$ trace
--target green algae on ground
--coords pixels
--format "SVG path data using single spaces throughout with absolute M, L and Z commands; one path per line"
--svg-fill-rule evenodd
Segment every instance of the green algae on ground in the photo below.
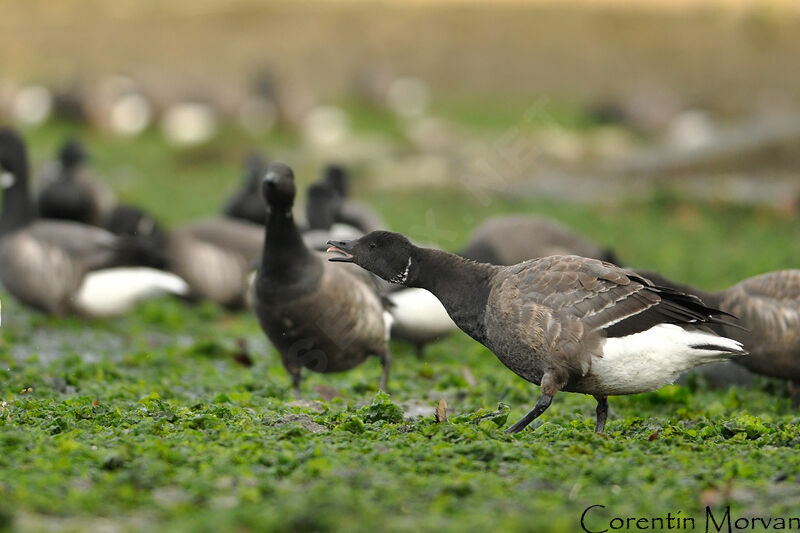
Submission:
M 767 516 L 796 512 L 800 493 L 800 414 L 790 408 L 784 385 L 759 379 L 753 389 L 710 390 L 699 380 L 647 394 L 611 398 L 606 437 L 593 434 L 595 404 L 590 396 L 558 394 L 549 410 L 526 431 L 508 436 L 502 431 L 532 407 L 540 390 L 512 374 L 488 351 L 459 332 L 429 348 L 421 359 L 402 343 L 394 343 L 390 395 L 376 392 L 381 367 L 374 359 L 345 374 L 306 374 L 303 402 L 291 398 L 289 378 L 251 314 L 226 312 L 207 304 L 188 306 L 173 300 L 150 301 L 119 320 L 54 319 L 35 315 L 3 293 L 3 325 L 0 329 L 0 531 L 89 530 L 155 531 L 298 530 L 577 531 L 582 510 L 600 503 L 616 516 L 648 516 L 680 511 L 686 516 L 700 516 L 705 505 L 730 506 L 738 515 Z M 421 203 L 418 196 L 404 193 L 373 198 L 394 228 L 424 239 L 428 227 L 418 223 L 431 208 L 455 248 L 482 216 L 516 210 L 549 214 L 616 248 L 632 265 L 663 268 L 666 273 L 714 289 L 762 271 L 800 265 L 799 221 L 769 210 L 688 203 L 675 207 L 676 200 L 627 205 L 624 209 L 590 208 L 531 200 L 496 200 L 487 206 L 464 194 L 431 191 Z M 108 141 L 98 164 L 142 153 L 142 169 L 177 168 L 171 187 L 199 193 L 199 200 L 169 213 L 171 222 L 211 210 L 218 197 L 217 169 L 236 181 L 236 163 L 204 170 L 199 183 L 175 160 L 177 153 L 160 151 L 152 136 L 128 144 Z M 174 193 L 162 190 L 158 172 L 142 172 L 142 195 L 174 204 Z M 433 410 L 442 396 L 448 404 L 448 423 L 435 423 Z M 242 339 L 254 364 L 246 367 L 235 360 Z M 674 215 L 676 209 L 692 210 L 690 227 Z M 402 406 L 419 405 L 422 415 L 405 418 Z

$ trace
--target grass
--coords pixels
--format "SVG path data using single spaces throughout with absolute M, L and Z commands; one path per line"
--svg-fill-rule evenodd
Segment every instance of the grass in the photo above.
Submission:
M 653 393 L 612 399 L 606 437 L 593 434 L 594 401 L 581 395 L 561 393 L 531 430 L 510 437 L 501 431 L 530 408 L 540 391 L 504 368 L 488 351 L 459 333 L 430 348 L 420 360 L 408 346 L 395 343 L 390 397 L 375 393 L 381 366 L 373 360 L 346 374 L 308 376 L 303 385 L 305 403 L 292 402 L 286 373 L 250 313 L 229 313 L 205 304 L 190 308 L 171 300 L 151 301 L 119 320 L 52 319 L 28 311 L 4 294 L 0 352 L 0 530 L 39 531 L 223 531 L 436 530 L 579 531 L 580 514 L 590 505 L 602 504 L 587 522 L 596 530 L 605 529 L 613 516 L 693 516 L 702 530 L 705 504 L 721 512 L 730 504 L 734 516 L 786 516 L 796 513 L 800 486 L 800 415 L 789 407 L 783 384 L 760 379 L 753 389 L 708 390 L 698 379 L 689 387 L 670 386 Z M 467 193 L 439 190 L 381 195 L 366 184 L 360 193 L 384 213 L 393 228 L 455 248 L 463 244 L 470 229 L 489 214 L 517 211 L 543 213 L 614 247 L 630 265 L 659 269 L 679 279 L 718 289 L 749 275 L 800 265 L 797 218 L 770 209 L 692 203 L 668 194 L 614 208 L 555 204 L 532 199 L 495 199 L 487 205 Z M 214 144 L 193 150 L 169 150 L 152 134 L 127 143 L 90 135 L 97 166 L 128 200 L 142 201 L 172 224 L 216 210 L 222 190 L 234 186 L 245 141 L 232 133 Z M 42 161 L 69 128 L 62 125 L 29 132 L 36 161 Z M 448 424 L 436 424 L 431 412 L 441 396 L 453 410 Z M 254 365 L 242 366 L 234 358 L 238 338 L 249 343 Z M 403 420 L 402 407 L 422 406 L 423 417 Z

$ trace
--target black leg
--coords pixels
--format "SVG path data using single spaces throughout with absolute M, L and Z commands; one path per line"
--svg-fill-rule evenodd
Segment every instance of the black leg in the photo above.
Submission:
M 288 369 L 292 380 L 293 390 L 293 394 L 296 399 L 301 399 L 301 391 L 300 387 L 301 381 L 301 368 Z
M 382 377 L 381 378 L 379 387 L 383 392 L 388 392 L 387 387 L 389 374 L 391 363 L 391 356 L 388 348 L 385 353 L 381 356 L 380 356 L 383 369 Z
M 597 401 L 596 414 L 596 421 L 595 432 L 600 434 L 604 433 L 604 428 L 606 423 L 608 411 L 608 401 L 606 396 L 594 396 Z
M 549 407 L 552 400 L 552 396 L 547 394 L 543 394 L 538 401 L 534 408 L 521 419 L 505 431 L 505 433 L 517 433 L 526 427 L 534 420 L 538 417 Z

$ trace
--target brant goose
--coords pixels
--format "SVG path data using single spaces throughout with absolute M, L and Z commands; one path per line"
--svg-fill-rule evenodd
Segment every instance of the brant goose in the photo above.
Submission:
M 388 228 L 385 222 L 378 213 L 364 203 L 349 199 L 349 186 L 350 176 L 347 170 L 341 165 L 329 164 L 323 169 L 321 182 L 326 183 L 334 189 L 341 199 L 341 203 L 335 217 L 335 221 L 355 227 L 364 233 Z
M 154 254 L 151 263 L 159 268 L 166 268 L 164 253 L 168 235 L 166 231 L 153 215 L 138 207 L 124 204 L 116 205 L 107 215 L 102 224 L 103 228 L 117 235 L 124 235 L 148 241 Z M 157 263 L 161 259 L 161 264 Z
M 26 304 L 47 313 L 59 315 L 72 312 L 88 316 L 107 316 L 121 314 L 143 299 L 167 293 L 184 294 L 187 288 L 181 280 L 152 268 L 142 268 L 154 258 L 147 242 L 134 238 L 118 237 L 103 229 L 71 221 L 36 220 L 27 196 L 28 165 L 25 147 L 21 138 L 11 130 L 1 129 L 0 134 L 0 170 L 3 189 L 3 211 L 0 217 L 0 278 L 10 293 Z M 136 265 L 140 268 L 121 268 Z
M 365 233 L 359 229 L 344 223 L 337 223 L 336 219 L 342 204 L 342 199 L 332 186 L 324 182 L 318 182 L 309 186 L 307 190 L 307 198 L 305 208 L 306 228 L 303 232 L 303 240 L 309 248 L 322 251 L 327 249 L 327 240 L 346 240 L 358 238 Z
M 106 228 L 116 234 L 134 236 L 146 240 L 157 255 L 164 260 L 158 267 L 172 272 L 188 283 L 190 296 L 194 299 L 207 299 L 231 309 L 248 307 L 248 290 L 250 277 L 260 256 L 263 239 L 263 226 L 235 219 L 215 218 L 192 222 L 172 232 L 165 231 L 154 218 L 142 209 L 129 206 L 118 206 L 106 220 Z
M 259 192 L 260 180 L 264 173 L 266 165 L 265 159 L 259 152 L 254 152 L 246 156 L 243 167 L 243 186 L 228 199 L 223 210 L 225 216 L 263 225 L 265 221 L 265 208 Z
M 597 400 L 596 432 L 603 432 L 607 414 L 607 396 L 653 391 L 674 381 L 681 373 L 697 365 L 745 354 L 739 342 L 714 334 L 702 326 L 723 323 L 722 312 L 705 306 L 697 297 L 657 286 L 632 272 L 595 259 L 572 256 L 551 256 L 505 267 L 479 263 L 446 252 L 416 247 L 401 234 L 375 231 L 353 242 L 332 242 L 329 250 L 342 254 L 331 259 L 355 263 L 389 281 L 411 287 L 425 288 L 438 297 L 457 326 L 491 350 L 508 368 L 528 381 L 541 385 L 542 395 L 535 407 L 506 432 L 519 432 L 545 411 L 558 391 L 592 394 Z
M 45 183 L 38 196 L 39 213 L 42 218 L 68 220 L 94 225 L 101 225 L 103 217 L 109 212 L 115 203 L 114 194 L 109 188 L 91 177 L 86 168 L 88 156 L 83 144 L 75 139 L 70 139 L 63 144 L 58 153 L 57 158 L 44 173 L 43 179 Z
M 529 259 L 544 257 L 552 255 L 574 255 L 593 258 L 619 264 L 612 251 L 603 249 L 559 222 L 544 217 L 525 215 L 494 216 L 481 223 L 472 233 L 467 245 L 458 255 L 480 262 L 498 265 L 513 265 Z
M 655 283 L 701 297 L 706 303 L 738 317 L 738 323 L 749 331 L 720 324 L 713 327 L 720 334 L 736 339 L 750 352 L 745 357 L 735 358 L 735 362 L 755 373 L 789 381 L 793 407 L 800 407 L 800 270 L 792 269 L 771 272 L 746 279 L 722 291 L 708 292 L 683 284 L 677 283 L 655 272 L 649 272 L 645 274 Z
M 167 261 L 167 268 L 185 280 L 191 288 L 191 297 L 210 300 L 229 309 L 240 309 L 246 306 L 251 275 L 261 254 L 264 226 L 246 221 L 219 217 L 192 222 L 173 231 L 168 235 L 164 253 Z
M 378 356 L 384 368 L 379 388 L 386 389 L 390 365 L 388 334 L 391 317 L 384 311 L 383 302 L 368 272 L 360 269 L 338 267 L 327 262 L 324 255 L 310 250 L 304 243 L 292 216 L 292 208 L 296 192 L 293 171 L 283 163 L 271 163 L 263 180 L 263 192 L 268 208 L 268 218 L 264 241 L 263 256 L 254 284 L 255 311 L 261 327 L 280 353 L 283 364 L 291 376 L 295 393 L 299 394 L 302 367 L 321 373 L 345 371 L 360 365 L 368 356 Z

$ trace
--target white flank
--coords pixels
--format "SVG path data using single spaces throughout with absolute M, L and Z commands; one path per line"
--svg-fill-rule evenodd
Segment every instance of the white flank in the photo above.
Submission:
M 432 339 L 443 336 L 457 328 L 440 301 L 431 293 L 425 289 L 415 288 L 408 288 L 396 292 L 389 295 L 389 299 L 395 305 L 390 310 L 394 319 L 393 330 L 395 334 L 403 338 L 417 338 L 421 340 Z
M 255 283 L 257 275 L 258 270 L 253 270 L 248 274 L 246 284 L 245 294 L 244 299 L 246 308 L 252 310 L 254 309 L 255 301 Z
M 188 284 L 182 279 L 174 274 L 146 267 L 124 267 L 91 272 L 85 276 L 82 284 L 74 297 L 74 306 L 81 313 L 88 316 L 97 317 L 117 316 L 128 311 L 141 301 L 169 294 L 184 296 L 188 295 L 190 290 Z
M 385 310 L 383 313 L 384 326 L 385 330 L 384 337 L 387 342 L 388 342 L 391 336 L 391 331 L 394 319 L 391 313 Z
M 699 365 L 725 360 L 740 354 L 743 349 L 740 343 L 731 339 L 700 331 L 688 331 L 678 325 L 660 324 L 646 331 L 628 336 L 606 339 L 602 357 L 594 357 L 588 374 L 577 384 L 581 392 L 589 394 L 610 395 L 633 394 L 656 390 L 675 381 L 681 374 Z M 721 350 L 691 348 L 700 345 L 720 346 Z

